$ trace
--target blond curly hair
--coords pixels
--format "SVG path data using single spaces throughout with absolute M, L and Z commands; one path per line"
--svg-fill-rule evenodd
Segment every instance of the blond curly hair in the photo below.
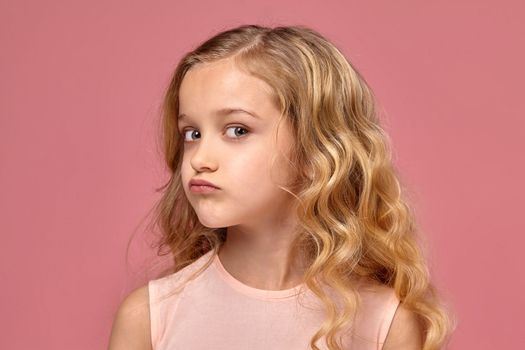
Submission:
M 290 186 L 280 188 L 293 195 L 300 204 L 297 214 L 299 222 L 290 251 L 290 255 L 299 254 L 309 262 L 304 281 L 323 303 L 327 312 L 327 318 L 320 329 L 311 337 L 310 348 L 320 350 L 315 344 L 324 335 L 329 349 L 342 350 L 337 334 L 353 323 L 360 301 L 354 282 L 357 276 L 394 288 L 397 296 L 404 306 L 416 313 L 424 327 L 424 350 L 440 349 L 447 343 L 455 325 L 450 313 L 430 280 L 430 273 L 416 233 L 415 216 L 404 197 L 403 185 L 392 161 L 389 138 L 380 125 L 373 93 L 359 72 L 334 45 L 313 29 L 302 26 L 283 26 L 272 28 L 255 25 L 243 25 L 219 33 L 201 44 L 182 58 L 175 69 L 163 100 L 160 138 L 164 159 L 170 174 L 168 181 L 157 190 L 163 194 L 153 209 L 155 215 L 150 226 L 159 229 L 160 235 L 155 245 L 158 256 L 171 254 L 171 266 L 161 276 L 181 270 L 211 250 L 217 251 L 225 239 L 226 229 L 207 228 L 200 223 L 195 212 L 185 196 L 181 182 L 182 140 L 177 130 L 178 100 L 179 89 L 186 72 L 197 64 L 232 58 L 239 68 L 267 83 L 273 88 L 275 103 L 292 127 L 296 142 L 289 160 L 297 171 Z M 342 310 L 319 284 L 324 283 L 342 297 Z M 209 265 L 210 260 L 197 274 Z

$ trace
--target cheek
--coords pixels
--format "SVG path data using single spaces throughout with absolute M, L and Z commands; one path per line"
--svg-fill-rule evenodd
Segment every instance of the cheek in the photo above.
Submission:
M 185 158 L 183 160 L 180 166 L 181 166 L 181 179 L 183 183 L 183 184 L 187 184 L 188 180 L 189 181 L 192 174 L 190 174 L 191 168 Z
M 260 186 L 267 182 L 268 166 L 268 151 L 264 152 L 263 149 L 255 148 L 247 152 L 240 152 L 234 155 L 227 161 L 227 165 L 229 176 L 229 178 L 239 185 L 243 189 L 254 189 L 251 187 L 258 185 Z
M 238 184 L 238 189 L 242 191 L 247 191 L 252 194 L 261 193 L 265 193 L 275 195 L 275 191 L 282 191 L 277 186 L 284 185 L 289 179 L 288 161 L 284 157 L 279 154 L 277 149 L 271 149 L 268 147 L 261 147 L 253 151 L 237 155 L 228 162 L 228 176 L 234 183 Z

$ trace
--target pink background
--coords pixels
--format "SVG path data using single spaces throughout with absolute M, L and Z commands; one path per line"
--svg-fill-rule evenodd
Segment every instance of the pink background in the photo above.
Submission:
M 460 320 L 450 349 L 525 349 L 525 305 L 523 215 L 525 167 L 523 154 L 525 150 L 523 15 L 524 7 L 519 1 L 335 1 L 327 3 L 308 1 L 267 1 L 246 5 L 245 1 L 204 2 L 200 1 L 4 1 L 0 2 L 0 161 L 0 330 L 0 349 L 106 349 L 114 313 L 122 297 L 149 277 L 143 266 L 154 261 L 140 222 L 157 197 L 154 191 L 164 177 L 155 145 L 155 124 L 162 92 L 180 55 L 217 31 L 248 22 L 269 25 L 304 24 L 318 30 L 339 46 L 364 75 L 377 94 L 395 153 L 394 157 L 409 188 L 427 244 L 433 277 Z M 126 243 L 135 232 L 128 264 L 125 260 Z

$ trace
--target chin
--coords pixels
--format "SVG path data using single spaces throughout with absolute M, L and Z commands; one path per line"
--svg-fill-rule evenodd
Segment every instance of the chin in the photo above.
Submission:
M 222 219 L 214 218 L 207 216 L 197 215 L 200 223 L 204 226 L 208 228 L 214 228 L 212 229 L 227 227 L 225 226 L 230 226 Z
M 199 220 L 202 225 L 207 228 L 214 229 L 221 228 L 224 226 L 221 224 L 210 224 L 203 222 L 201 221 L 203 220 Z
M 231 219 L 227 220 L 226 221 L 224 217 L 220 219 L 215 220 L 208 218 L 203 217 L 199 217 L 199 222 L 204 226 L 211 229 L 224 229 L 230 227 L 237 226 L 242 224 L 242 221 Z

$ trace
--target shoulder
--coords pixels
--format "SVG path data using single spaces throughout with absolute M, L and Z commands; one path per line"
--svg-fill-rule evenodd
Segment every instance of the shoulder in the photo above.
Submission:
M 149 298 L 148 284 L 134 290 L 126 296 L 119 306 L 115 316 L 109 342 L 109 350 L 152 350 L 150 331 Z
M 382 350 L 394 350 L 398 349 L 409 350 L 421 350 L 423 341 L 423 333 L 420 319 L 417 314 L 409 309 L 397 296 L 395 289 L 372 280 L 366 279 L 362 279 L 359 289 L 362 294 L 363 300 L 363 313 L 362 317 L 367 320 L 364 322 L 369 328 L 362 331 L 369 331 L 370 335 L 378 335 L 379 342 L 383 345 Z
M 422 350 L 423 336 L 421 324 L 417 314 L 410 310 L 402 303 L 400 303 L 395 313 L 382 350 L 389 350 L 404 349 L 409 350 Z
M 165 301 L 164 297 L 174 296 L 199 280 L 206 275 L 206 266 L 209 261 L 210 264 L 213 262 L 212 255 L 213 251 L 209 251 L 192 262 L 176 271 L 164 274 L 157 278 L 149 281 L 150 302 L 153 302 L 153 308 L 157 307 L 157 301 Z M 177 299 L 175 298 L 168 298 L 168 303 L 173 302 Z

